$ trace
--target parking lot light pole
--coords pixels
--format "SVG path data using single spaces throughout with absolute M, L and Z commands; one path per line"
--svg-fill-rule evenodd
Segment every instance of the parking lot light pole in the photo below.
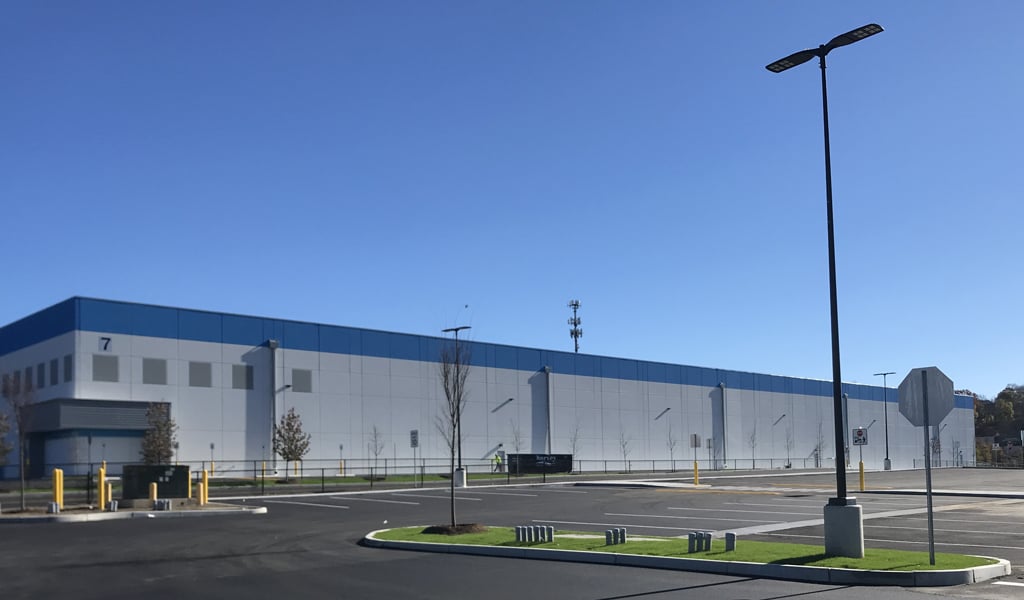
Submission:
M 888 426 L 887 409 L 888 405 L 887 398 L 887 392 L 886 379 L 888 374 L 895 374 L 895 372 L 874 373 L 874 376 L 883 376 L 883 397 L 884 419 L 885 447 L 884 470 L 888 471 L 891 470 L 891 461 L 889 455 Z
M 820 69 L 823 107 L 837 496 L 829 499 L 829 507 L 856 506 L 856 498 L 847 497 L 845 463 L 839 456 L 844 446 L 826 67 L 826 55 L 835 48 L 846 46 L 883 31 L 882 27 L 873 23 L 837 36 L 816 49 L 803 50 L 771 63 L 765 67 L 773 73 L 780 73 L 818 57 Z M 859 505 L 856 511 L 851 511 L 851 516 L 834 519 L 831 534 L 829 512 L 826 507 L 826 554 L 863 557 L 863 527 Z M 859 529 L 859 555 L 855 541 L 846 537 L 855 533 L 852 524 L 852 512 L 856 512 L 857 528 Z

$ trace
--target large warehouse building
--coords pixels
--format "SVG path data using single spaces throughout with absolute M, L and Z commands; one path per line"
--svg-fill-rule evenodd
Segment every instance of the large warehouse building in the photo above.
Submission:
M 0 365 L 5 393 L 28 395 L 33 405 L 28 430 L 30 471 L 38 477 L 56 465 L 84 473 L 84 464 L 105 460 L 113 465 L 138 461 L 149 403 L 169 403 L 178 431 L 177 459 L 198 469 L 204 461 L 242 465 L 271 459 L 272 425 L 294 407 L 312 440 L 307 460 L 356 465 L 373 460 L 412 464 L 413 457 L 440 462 L 448 453 L 436 425 L 444 397 L 439 375 L 439 353 L 451 339 L 239 315 L 75 297 L 0 328 Z M 483 466 L 496 451 L 524 453 L 571 453 L 582 470 L 621 469 L 634 462 L 642 468 L 667 468 L 670 460 L 700 460 L 704 468 L 832 467 L 835 454 L 831 382 L 546 350 L 462 340 L 471 357 L 466 410 L 462 421 L 464 462 Z M 922 466 L 924 433 L 899 414 L 896 389 L 844 383 L 846 439 L 853 427 L 868 427 L 868 444 L 839 451 L 855 465 L 862 454 L 867 469 L 881 469 L 887 450 L 895 470 Z M 945 464 L 971 464 L 975 460 L 972 399 L 958 396 L 951 412 L 933 431 L 933 457 Z M 2 477 L 17 477 L 17 450 L 9 454 Z M 410 433 L 417 430 L 418 449 L 411 448 Z

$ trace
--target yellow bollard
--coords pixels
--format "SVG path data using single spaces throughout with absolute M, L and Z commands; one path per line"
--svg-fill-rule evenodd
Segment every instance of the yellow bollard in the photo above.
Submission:
M 264 461 L 262 462 L 261 473 L 261 479 L 265 479 L 266 469 L 266 462 Z
M 106 472 L 107 466 L 106 462 L 104 459 L 101 463 L 101 468 L 102 468 L 104 472 Z
M 294 475 L 298 476 L 299 472 L 299 461 L 294 461 L 294 465 L 293 469 Z
M 863 492 L 865 491 L 865 478 L 864 465 L 863 461 L 859 461 L 859 475 L 860 491 Z
M 191 472 L 189 472 L 188 477 L 188 484 L 187 497 L 188 499 L 192 499 L 192 487 L 193 483 L 191 479 Z
M 200 507 L 205 504 L 204 497 L 206 491 L 202 482 L 197 484 L 197 495 Z
M 202 473 L 202 486 L 200 494 L 200 504 L 204 505 L 208 503 L 209 486 L 209 472 L 204 469 Z
M 694 460 L 694 467 L 693 469 L 694 473 L 694 485 L 699 485 L 699 472 L 698 461 Z
M 108 502 L 112 502 L 113 501 L 112 494 L 112 483 L 108 482 L 106 484 L 106 498 Z
M 58 480 L 58 486 L 59 488 L 57 502 L 60 508 L 63 509 L 64 507 L 64 473 L 63 469 L 59 469 L 58 472 L 59 475 Z
M 108 500 L 106 497 L 106 480 L 105 482 L 106 471 L 104 467 L 100 467 L 97 477 L 98 499 L 100 510 L 105 510 L 106 504 Z
M 149 486 L 149 500 L 153 501 L 157 500 L 158 491 L 158 487 L 156 482 L 151 482 Z
M 215 468 L 215 461 L 211 460 L 209 472 L 210 472 L 210 476 L 214 476 Z
M 55 468 L 54 467 L 52 475 L 52 502 L 58 502 L 59 486 L 58 480 L 59 476 L 59 469 Z
M 339 475 L 344 475 L 344 460 L 340 460 L 339 463 Z

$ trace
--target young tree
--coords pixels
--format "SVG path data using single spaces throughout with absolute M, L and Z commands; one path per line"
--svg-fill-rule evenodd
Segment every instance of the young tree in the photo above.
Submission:
M 670 452 L 671 470 L 675 471 L 674 456 L 674 451 L 677 446 L 679 441 L 677 437 L 675 436 L 671 421 L 669 421 L 667 428 L 666 441 L 666 445 Z
M 303 431 L 301 419 L 292 407 L 281 419 L 280 424 L 275 428 L 273 438 L 273 451 L 288 463 L 302 460 L 309 450 L 311 435 Z M 285 471 L 287 480 L 288 465 L 286 464 Z
M 177 427 L 170 414 L 170 403 L 151 403 L 147 410 L 147 419 L 149 427 L 144 435 L 140 454 L 144 464 L 151 465 L 170 464 L 173 457 Z
M 523 441 L 522 433 L 517 421 L 510 419 L 511 432 L 513 449 L 517 454 L 521 452 Z
M 461 417 L 466 401 L 465 384 L 469 371 L 468 361 L 469 357 L 468 350 L 456 342 L 453 347 L 446 346 L 441 349 L 439 368 L 445 399 L 441 414 L 437 417 L 436 425 L 445 443 L 450 459 L 450 518 L 452 527 L 456 527 L 455 495 L 454 491 L 455 477 L 455 463 L 457 452 L 461 455 L 460 448 L 461 429 L 460 425 Z
M 383 450 L 385 444 L 384 437 L 376 425 L 373 425 L 369 443 L 369 448 L 374 457 L 374 467 L 376 469 L 380 454 Z
M 629 472 L 628 456 L 631 451 L 630 445 L 632 440 L 626 433 L 624 429 L 620 429 L 619 442 L 627 472 Z
M 27 428 L 30 421 L 34 398 L 31 380 L 26 380 L 22 386 L 18 380 L 5 375 L 2 384 L 2 394 L 10 406 L 16 432 L 19 463 L 20 491 L 20 507 L 21 511 L 26 511 L 26 473 L 28 441 L 28 433 Z
M 577 419 L 575 423 L 569 439 L 570 448 L 570 452 L 573 457 L 573 461 L 578 460 L 578 453 L 580 448 L 581 434 L 581 422 Z
M 791 453 L 795 445 L 794 433 L 791 425 L 787 425 L 786 431 L 785 446 L 787 453 L 787 461 L 786 466 L 791 468 Z
M 752 453 L 752 469 L 756 469 L 756 454 L 757 438 L 756 421 L 752 430 L 750 434 L 748 439 L 748 443 L 751 449 Z
M 0 464 L 6 464 L 7 456 L 13 448 L 7 441 L 6 438 L 10 430 L 10 422 L 8 414 L 5 412 L 0 412 Z

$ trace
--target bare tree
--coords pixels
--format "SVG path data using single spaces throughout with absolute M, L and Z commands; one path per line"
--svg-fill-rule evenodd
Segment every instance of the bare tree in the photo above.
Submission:
M 288 463 L 301 460 L 308 453 L 311 439 L 311 435 L 304 432 L 301 420 L 293 407 L 282 417 L 279 425 L 275 428 L 273 438 L 273 451 L 286 461 L 285 470 L 285 478 L 288 478 Z
M 581 436 L 581 424 L 578 418 L 575 422 L 569 438 L 570 452 L 574 461 L 577 460 L 578 453 L 580 448 Z
M 512 443 L 514 449 L 517 454 L 521 452 L 523 441 L 522 433 L 518 423 L 514 419 L 510 419 Z
M 752 469 L 756 469 L 756 454 L 755 452 L 757 444 L 757 439 L 756 420 L 755 422 L 748 439 L 748 443 L 751 449 L 752 453 Z
M 620 429 L 619 441 L 627 473 L 629 470 L 628 456 L 631 451 L 630 445 L 632 440 L 626 433 L 624 429 Z
M 666 441 L 666 445 L 670 452 L 671 470 L 675 471 L 674 456 L 674 451 L 678 444 L 679 439 L 675 436 L 671 421 L 669 421 L 667 428 Z
M 820 469 L 821 463 L 821 457 L 827 446 L 827 441 L 823 432 L 823 427 L 822 422 L 820 419 L 817 425 L 816 443 L 812 451 L 815 461 L 815 467 Z
M 379 458 L 379 454 L 383 451 L 385 444 L 384 437 L 376 425 L 373 425 L 371 435 L 369 441 L 369 448 L 374 457 L 374 467 L 377 468 Z
M 23 387 L 18 379 L 13 379 L 8 375 L 4 375 L 2 383 L 2 394 L 10 406 L 16 431 L 19 466 L 20 488 L 20 511 L 26 511 L 26 478 L 28 427 L 31 417 L 34 397 L 31 380 L 26 380 Z
M 173 457 L 177 427 L 170 415 L 170 405 L 166 403 L 151 403 L 147 410 L 147 419 L 149 427 L 144 435 L 140 454 L 144 464 L 151 465 L 169 464 Z
M 0 412 L 0 464 L 6 464 L 7 456 L 13 448 L 6 440 L 7 436 L 10 431 L 10 422 L 8 414 L 5 412 Z
M 466 400 L 465 384 L 469 371 L 468 361 L 469 353 L 467 349 L 457 343 L 452 347 L 446 346 L 441 349 L 439 366 L 441 381 L 445 397 L 442 413 L 437 417 L 436 425 L 445 443 L 450 459 L 450 518 L 452 527 L 456 526 L 455 496 L 454 492 L 455 476 L 455 464 L 457 452 L 461 455 L 461 430 L 460 423 Z
M 791 460 L 791 453 L 795 445 L 794 433 L 791 425 L 787 425 L 786 431 L 785 446 L 787 453 L 787 461 L 786 466 L 789 467 L 792 465 Z

